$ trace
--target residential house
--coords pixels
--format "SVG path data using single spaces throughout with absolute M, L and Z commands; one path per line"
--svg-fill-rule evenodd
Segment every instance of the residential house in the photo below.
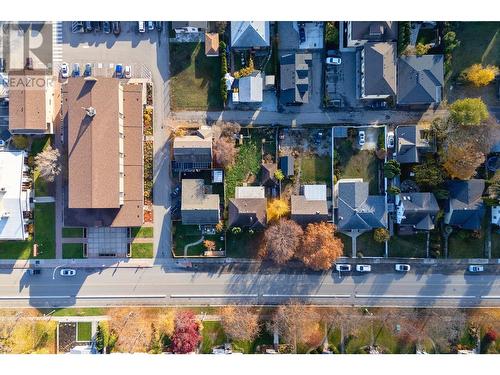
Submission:
M 328 221 L 330 218 L 328 214 L 327 191 L 326 185 L 303 185 L 303 195 L 291 195 L 291 219 L 301 224 L 305 224 L 323 221 Z
M 209 29 L 208 28 L 208 21 L 172 21 L 171 24 L 172 29 L 195 28 L 199 32 L 204 32 Z
M 270 26 L 269 21 L 231 21 L 231 48 L 236 49 L 258 49 L 270 47 Z
M 228 222 L 228 227 L 242 227 L 254 229 L 263 229 L 266 225 L 266 213 L 267 201 L 265 197 L 265 191 L 264 187 L 258 186 L 251 186 L 247 187 L 236 187 L 235 198 L 229 199 L 228 210 L 229 217 Z
M 398 27 L 397 22 L 389 21 L 349 21 L 345 22 L 347 39 L 346 40 L 346 47 L 353 48 L 362 46 L 368 42 L 397 41 L 398 37 Z
M 485 187 L 485 181 L 481 179 L 466 180 L 468 181 L 454 180 L 448 181 L 446 185 L 449 192 L 449 197 L 445 209 L 444 222 L 445 224 L 468 230 L 480 230 L 485 211 L 485 206 L 483 202 L 482 197 Z
M 211 186 L 205 184 L 204 179 L 183 179 L 182 183 L 181 210 L 182 224 L 189 225 L 216 225 L 220 220 L 220 196 L 217 194 L 210 194 Z
M 67 138 L 68 176 L 64 225 L 91 227 L 121 227 L 140 226 L 144 223 L 143 121 L 143 107 L 146 101 L 146 90 L 142 83 L 123 83 L 114 78 L 99 77 L 98 79 L 78 77 L 71 77 L 63 87 L 63 112 Z
M 439 211 L 439 207 L 434 194 L 427 192 L 416 192 L 412 193 L 402 193 L 397 195 L 395 200 L 396 212 L 396 222 L 400 225 L 400 229 L 412 231 L 417 230 L 421 230 L 426 231 L 434 229 L 437 214 Z
M 261 103 L 263 100 L 263 75 L 260 71 L 256 70 L 249 75 L 238 79 L 238 89 L 237 102 L 246 103 Z
M 196 169 L 210 169 L 212 166 L 212 145 L 213 133 L 211 128 L 207 126 L 201 126 L 198 130 L 191 134 L 180 136 L 175 138 L 173 144 L 173 164 L 172 168 L 175 172 Z
M 285 155 L 287 156 L 280 157 L 279 160 L 279 167 L 285 177 L 290 177 L 294 175 L 294 163 L 295 161 L 293 156 L 291 155 Z
M 283 55 L 280 60 L 280 102 L 284 105 L 298 105 L 309 102 L 309 96 L 310 82 L 309 75 L 312 62 L 312 54 L 308 53 L 294 53 Z
M 360 178 L 339 180 L 335 186 L 335 190 L 337 213 L 337 226 L 340 231 L 368 231 L 377 228 L 382 228 L 387 227 L 387 213 L 385 197 L 380 195 L 369 195 L 369 183 L 364 181 Z
M 359 52 L 360 63 L 361 67 L 359 78 L 360 99 L 387 99 L 391 97 L 395 98 L 397 89 L 396 80 L 396 73 L 397 45 L 393 42 L 367 42 Z
M 60 118 L 61 102 L 61 86 L 56 78 L 42 73 L 38 71 L 28 70 L 9 71 L 9 131 L 13 134 L 52 134 L 54 131 L 54 123 Z
M 397 105 L 422 105 L 437 104 L 441 102 L 442 98 L 442 92 L 444 85 L 444 59 L 443 55 L 426 55 L 422 56 L 401 56 L 398 60 L 398 74 Z
M 28 223 L 30 208 L 30 194 L 29 183 L 30 179 L 27 166 L 25 166 L 25 160 L 26 154 L 22 151 L 0 151 L 0 240 L 26 240 L 29 235 L 26 226 Z
M 217 33 L 205 33 L 205 55 L 208 57 L 215 57 L 219 56 L 219 34 Z
M 430 151 L 430 146 L 429 141 L 421 137 L 421 133 L 418 127 L 414 125 L 410 125 L 408 126 L 398 126 L 396 129 L 396 149 L 397 153 L 396 158 L 398 162 L 402 164 L 413 163 L 420 163 L 420 153 Z

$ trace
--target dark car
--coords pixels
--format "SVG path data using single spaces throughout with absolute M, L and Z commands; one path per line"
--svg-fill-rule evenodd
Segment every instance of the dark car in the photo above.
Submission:
M 305 29 L 302 27 L 300 27 L 299 30 L 299 35 L 300 43 L 304 43 L 306 40 Z
M 86 32 L 90 32 L 94 30 L 93 29 L 92 22 L 90 21 L 85 21 L 85 30 Z
M 33 70 L 33 59 L 29 57 L 27 58 L 26 59 L 26 69 L 31 70 Z
M 95 32 L 100 32 L 101 30 L 101 22 L 97 21 L 93 21 L 95 22 L 92 22 L 93 27 Z
M 112 25 L 113 34 L 117 36 L 119 35 L 121 31 L 120 22 L 118 21 L 114 21 L 113 20 Z
M 31 268 L 29 271 L 30 274 L 33 275 L 40 275 L 41 273 L 41 269 L 37 268 Z
M 156 24 L 156 28 L 158 32 L 162 32 L 163 28 L 163 22 L 161 21 L 157 21 Z
M 111 22 L 107 21 L 104 21 L 103 24 L 103 32 L 107 34 L 109 34 L 111 31 Z
M 6 66 L 5 60 L 4 58 L 0 58 L 0 72 L 5 72 Z

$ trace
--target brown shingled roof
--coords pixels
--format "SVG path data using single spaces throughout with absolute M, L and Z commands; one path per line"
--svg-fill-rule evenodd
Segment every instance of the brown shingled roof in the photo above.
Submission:
M 205 33 L 205 52 L 206 56 L 219 56 L 219 37 L 218 33 Z
M 267 200 L 264 198 L 229 198 L 228 212 L 229 216 L 228 226 L 235 226 L 255 228 L 263 228 L 266 224 L 266 210 Z

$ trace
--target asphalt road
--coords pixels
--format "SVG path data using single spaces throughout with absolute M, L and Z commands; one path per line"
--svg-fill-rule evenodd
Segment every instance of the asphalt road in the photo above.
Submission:
M 316 304 L 370 306 L 467 307 L 478 306 L 498 306 L 500 302 L 500 283 L 495 272 L 479 275 L 466 274 L 462 271 L 446 274 L 429 271 L 404 274 L 396 274 L 392 272 L 339 276 L 338 272 L 316 273 L 301 271 L 287 273 L 268 271 L 245 273 L 227 269 L 215 269 L 211 271 L 182 270 L 174 267 L 167 269 L 156 266 L 151 268 L 129 268 L 79 269 L 75 277 L 62 277 L 51 269 L 44 269 L 41 275 L 31 276 L 25 270 L 17 269 L 0 270 L 0 307 L 30 307 L 145 305 L 214 305 L 231 303 L 254 304 L 275 304 L 297 299 Z

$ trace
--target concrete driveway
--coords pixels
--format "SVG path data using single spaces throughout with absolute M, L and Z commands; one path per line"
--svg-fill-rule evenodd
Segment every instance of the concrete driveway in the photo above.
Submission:
M 356 147 L 357 147 L 361 150 L 376 150 L 377 146 L 377 144 L 379 128 L 371 127 L 362 127 L 364 128 L 359 128 L 359 131 L 363 130 L 365 133 L 365 143 L 363 146 L 359 146 L 359 142 L 356 142 Z M 359 140 L 359 137 L 356 139 Z

